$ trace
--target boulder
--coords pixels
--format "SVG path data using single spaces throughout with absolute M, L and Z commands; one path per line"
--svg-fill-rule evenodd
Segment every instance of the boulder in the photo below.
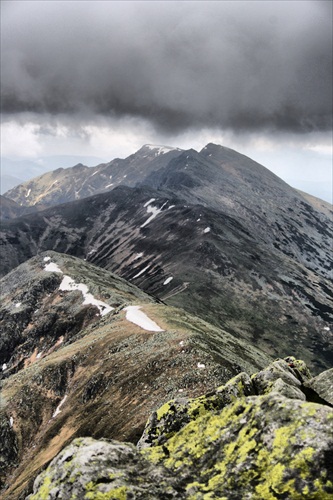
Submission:
M 289 499 L 333 500 L 333 408 L 321 398 L 320 403 L 306 400 L 307 392 L 304 388 L 310 379 L 305 365 L 295 369 L 288 359 L 277 361 L 251 378 L 245 373 L 239 374 L 226 384 L 207 395 L 191 399 L 175 399 L 167 403 L 151 416 L 137 448 L 129 444 L 88 439 L 77 439 L 54 459 L 46 470 L 35 481 L 33 494 L 27 498 L 33 500 L 62 498 L 105 499 L 152 498 L 206 500 L 216 498 L 223 500 L 268 500 Z
M 333 368 L 323 372 L 317 376 L 308 381 L 305 386 L 314 390 L 318 395 L 321 398 L 333 406 Z
M 223 408 L 239 397 L 246 396 L 254 393 L 253 385 L 250 378 L 246 373 L 242 372 L 231 379 L 228 383 L 205 395 L 197 398 L 180 398 L 174 399 L 168 402 L 150 416 L 142 436 L 137 445 L 139 449 L 145 448 L 154 445 L 159 445 L 164 443 L 177 432 L 191 421 L 208 412 L 213 413 Z

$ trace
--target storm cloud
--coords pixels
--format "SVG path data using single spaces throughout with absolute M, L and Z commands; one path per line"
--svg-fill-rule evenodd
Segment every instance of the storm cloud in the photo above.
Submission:
M 332 2 L 326 1 L 151 2 L 76 1 L 2 1 L 2 113 L 11 116 L 24 112 L 55 115 L 59 114 L 90 119 L 100 115 L 111 118 L 134 117 L 147 120 L 157 129 L 166 133 L 201 127 L 216 127 L 238 131 L 280 131 L 305 132 L 330 130 L 332 122 Z

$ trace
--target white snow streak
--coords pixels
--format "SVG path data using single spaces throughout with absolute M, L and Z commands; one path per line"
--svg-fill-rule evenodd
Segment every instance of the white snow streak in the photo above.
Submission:
M 14 420 L 13 417 L 10 417 L 10 427 L 13 427 Z
M 58 406 L 52 416 L 52 418 L 56 417 L 60 412 L 61 414 L 61 410 L 60 409 L 65 402 L 68 396 L 66 394 L 63 399 Z
M 113 183 L 106 185 L 105 188 L 108 188 L 114 185 Z
M 25 196 L 26 198 L 29 197 L 30 193 L 31 193 L 31 189 L 30 188 Z
M 164 282 L 163 285 L 166 285 L 170 283 L 173 279 L 172 275 L 171 277 L 167 278 Z
M 150 266 L 150 264 L 147 266 L 133 277 L 132 279 L 134 279 L 142 275 Z
M 151 331 L 158 332 L 164 331 L 152 320 L 147 316 L 144 312 L 140 311 L 141 306 L 129 306 L 124 309 L 126 312 L 126 319 L 131 322 L 135 324 L 141 328 L 147 331 Z
M 145 208 L 157 199 L 153 198 L 151 198 L 149 201 L 144 204 L 144 206 Z
M 106 303 L 97 299 L 95 299 L 93 295 L 89 293 L 87 285 L 80 283 L 76 284 L 73 279 L 65 275 L 60 285 L 59 289 L 63 291 L 67 291 L 80 290 L 84 298 L 83 305 L 90 304 L 95 305 L 99 310 L 102 317 L 112 311 L 114 308 L 110 306 Z
M 152 221 L 159 213 L 161 213 L 164 207 L 168 202 L 165 202 L 162 206 L 161 208 L 155 207 L 149 204 L 145 204 L 145 208 L 147 205 L 147 213 L 152 213 L 152 214 L 141 226 L 141 228 L 145 227 L 148 223 Z M 152 201 L 151 199 L 150 201 Z
M 137 253 L 134 259 L 132 260 L 136 260 L 142 257 L 144 255 L 141 251 L 141 253 Z
M 62 271 L 57 264 L 50 262 L 52 263 L 46 264 L 44 270 L 48 272 L 52 272 L 63 273 Z

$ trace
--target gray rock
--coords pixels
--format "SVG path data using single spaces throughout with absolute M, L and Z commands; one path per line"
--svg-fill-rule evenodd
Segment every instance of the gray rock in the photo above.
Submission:
M 210 498 L 234 500 L 285 499 L 291 500 L 308 499 L 333 499 L 333 470 L 332 466 L 333 444 L 333 409 L 324 404 L 303 401 L 306 395 L 300 388 L 304 386 L 291 371 L 290 358 L 286 360 L 278 360 L 252 378 L 265 393 L 255 396 L 251 379 L 243 372 L 214 392 L 198 398 L 172 400 L 154 413 L 148 423 L 138 450 L 133 445 L 87 439 L 77 439 L 54 459 L 48 468 L 35 481 L 33 494 L 26 500 L 84 498 L 88 499 L 169 498 L 204 500 Z M 307 366 L 294 360 L 303 373 L 307 374 Z
M 123 499 L 132 498 L 152 500 L 158 498 L 179 498 L 178 493 L 174 486 L 176 479 L 163 466 L 157 467 L 149 462 L 141 455 L 137 451 L 133 445 L 121 443 L 116 441 L 109 442 L 102 440 L 95 440 L 91 438 L 77 438 L 52 461 L 47 470 L 38 476 L 34 484 L 34 494 L 27 496 L 28 500 L 55 499 Z
M 306 383 L 305 386 L 313 389 L 319 396 L 332 405 L 333 405 L 333 368 L 323 372 L 316 377 L 313 378 Z
M 218 388 L 214 391 L 198 398 L 179 398 L 171 400 L 161 407 L 158 411 L 153 413 L 149 418 L 142 436 L 137 445 L 139 449 L 145 448 L 154 445 L 159 445 L 164 443 L 178 431 L 190 422 L 207 413 L 213 413 L 219 411 L 239 397 L 254 394 L 254 389 L 250 378 L 246 373 L 242 372 L 233 378 L 225 385 Z

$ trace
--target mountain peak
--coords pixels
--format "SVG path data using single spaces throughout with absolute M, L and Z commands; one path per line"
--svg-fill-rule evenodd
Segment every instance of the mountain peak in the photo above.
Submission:
M 156 152 L 154 153 L 158 155 L 167 153 L 171 151 L 183 151 L 179 148 L 169 146 L 161 145 L 146 144 L 140 149 L 148 149 Z

